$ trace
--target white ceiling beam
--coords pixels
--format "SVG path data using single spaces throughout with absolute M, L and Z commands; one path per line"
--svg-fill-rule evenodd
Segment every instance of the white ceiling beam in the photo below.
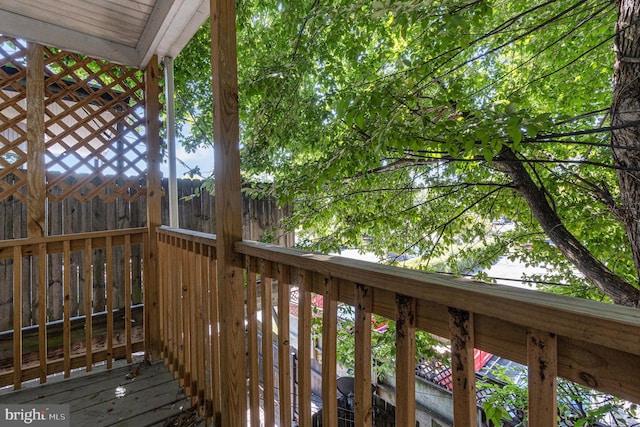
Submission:
M 3 10 L 0 10 L 1 33 L 10 36 L 24 39 L 41 44 L 79 53 L 96 58 L 105 59 L 112 62 L 130 66 L 140 67 L 143 63 L 139 52 L 134 48 L 59 26 L 51 24 Z

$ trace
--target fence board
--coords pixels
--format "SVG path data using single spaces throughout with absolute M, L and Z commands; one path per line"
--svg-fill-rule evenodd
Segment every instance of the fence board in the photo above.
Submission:
M 72 274 L 71 279 L 70 308 L 72 317 L 84 313 L 84 258 L 82 254 L 78 252 L 72 252 L 70 258 L 71 264 L 70 266 Z M 80 222 L 83 216 L 82 207 L 84 205 L 74 198 L 62 200 L 63 218 L 63 234 L 67 234 L 83 232 Z
M 104 249 L 100 248 L 94 250 L 93 257 L 93 275 L 94 301 L 93 305 L 94 311 L 100 312 L 104 311 L 106 306 L 105 293 L 105 253 Z M 92 201 L 92 231 L 102 231 L 106 230 L 106 219 L 105 214 L 106 208 L 106 204 L 104 200 L 100 198 L 94 198 Z
M 0 286 L 0 330 L 6 330 L 12 327 L 11 319 L 12 313 L 13 292 L 12 287 L 6 285 L 12 283 L 13 271 L 12 259 L 8 258 L 0 260 L 0 282 L 5 286 Z M 0 237 L 4 240 L 13 238 L 10 227 L 10 223 L 12 220 L 12 212 L 10 208 L 13 197 L 2 200 L 0 204 L 0 214 L 4 220 L 0 224 Z

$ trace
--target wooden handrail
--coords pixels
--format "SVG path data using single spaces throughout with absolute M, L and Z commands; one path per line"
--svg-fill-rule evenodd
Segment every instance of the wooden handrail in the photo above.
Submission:
M 132 244 L 142 243 L 144 234 L 148 233 L 148 229 L 144 227 L 133 228 L 107 231 L 102 231 L 41 237 L 4 240 L 0 241 L 0 259 L 9 259 L 13 257 L 13 248 L 17 246 L 21 247 L 22 252 L 22 256 L 38 255 L 40 245 L 45 244 L 47 253 L 50 254 L 64 252 L 64 242 L 70 242 L 70 251 L 84 251 L 86 241 L 91 241 L 94 249 L 103 248 L 107 246 L 107 238 L 110 237 L 113 245 L 123 245 L 125 240 L 125 236 L 130 236 Z
M 323 275 L 353 282 L 439 304 L 493 317 L 514 324 L 546 331 L 634 354 L 640 355 L 640 311 L 631 308 L 531 290 L 455 278 L 449 276 L 358 260 L 332 255 L 325 255 L 250 241 L 244 241 L 236 244 L 236 249 L 239 253 L 306 270 Z

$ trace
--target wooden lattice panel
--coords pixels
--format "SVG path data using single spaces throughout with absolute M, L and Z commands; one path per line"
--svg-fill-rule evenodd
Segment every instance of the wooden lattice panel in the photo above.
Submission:
M 46 164 L 48 175 L 48 195 L 51 200 L 58 201 L 71 196 L 83 201 L 98 197 L 110 201 L 120 197 L 129 200 L 134 200 L 145 194 L 145 178 L 147 168 L 144 117 L 143 90 L 144 86 L 142 73 L 138 70 L 125 67 L 71 53 L 45 48 L 45 122 Z
M 0 201 L 14 195 L 20 201 L 25 201 L 26 173 L 26 165 L 27 159 L 26 148 L 27 144 L 26 127 L 26 90 L 24 85 L 26 78 L 26 43 L 0 35 Z

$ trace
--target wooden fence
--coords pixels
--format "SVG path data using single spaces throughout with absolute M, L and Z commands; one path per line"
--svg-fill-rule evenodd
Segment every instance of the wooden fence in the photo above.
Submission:
M 147 206 L 146 197 L 140 197 L 133 201 L 120 198 L 108 201 L 98 196 L 84 202 L 73 197 L 57 202 L 49 200 L 47 207 L 48 236 L 70 235 L 77 233 L 97 232 L 145 227 L 147 222 Z M 93 268 L 86 270 L 84 254 L 73 251 L 70 256 L 71 280 L 71 316 L 84 316 L 86 274 L 90 274 L 94 292 L 94 312 L 103 311 L 105 306 L 105 261 L 106 253 L 104 248 L 94 248 L 92 252 Z M 215 233 L 215 198 L 206 191 L 198 191 L 203 181 L 193 180 L 178 180 L 178 187 L 180 223 L 181 228 L 211 233 Z M 244 197 L 245 239 L 261 240 L 266 236 L 276 236 L 276 242 L 286 246 L 293 245 L 292 233 L 283 233 L 279 225 L 288 210 L 279 208 L 276 202 L 268 199 L 256 200 Z M 27 205 L 16 197 L 10 196 L 0 201 L 0 241 L 26 238 Z M 63 291 L 63 261 L 61 252 L 48 255 L 47 270 L 47 322 L 56 321 L 63 319 L 61 300 Z M 39 324 L 36 280 L 37 268 L 29 258 L 22 265 L 22 324 L 26 327 Z M 0 259 L 0 332 L 12 329 L 13 275 L 13 258 Z M 113 249 L 114 266 L 112 278 L 116 288 L 114 295 L 114 308 L 122 308 L 125 300 L 119 285 L 124 283 L 125 268 L 123 247 Z M 131 273 L 134 304 L 142 303 L 142 249 L 134 244 L 131 250 Z M 168 197 L 162 197 L 163 224 L 168 224 Z M 167 179 L 162 185 L 167 195 Z

